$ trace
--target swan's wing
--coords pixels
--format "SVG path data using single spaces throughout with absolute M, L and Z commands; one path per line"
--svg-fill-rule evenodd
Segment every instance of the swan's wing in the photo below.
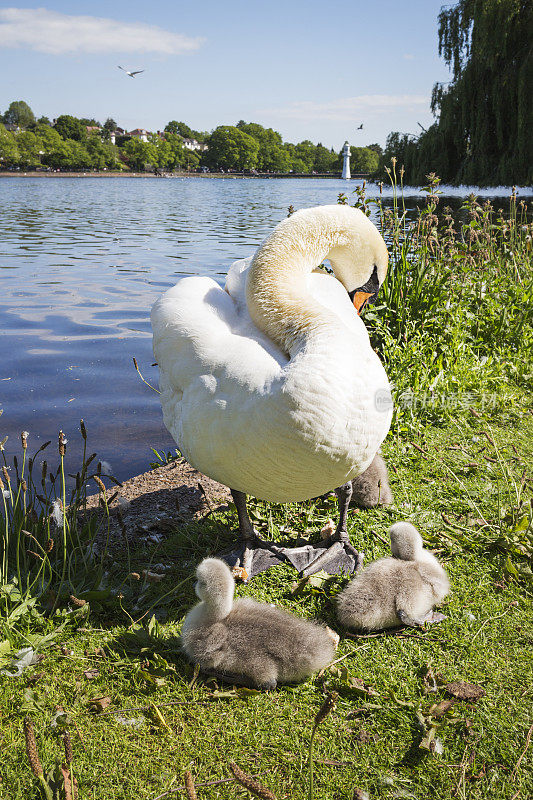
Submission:
M 246 258 L 235 261 L 229 269 L 226 277 L 225 290 L 233 299 L 241 314 L 247 307 L 245 291 L 247 273 L 253 257 L 251 256 Z
M 354 307 L 345 288 L 336 278 L 321 269 L 317 269 L 307 276 L 307 284 L 311 295 L 334 315 L 352 332 L 365 338 L 366 327 Z
M 248 315 L 241 315 L 232 297 L 210 278 L 204 277 L 185 278 L 159 298 L 153 307 L 151 316 L 155 357 L 159 365 L 161 397 L 165 424 L 178 443 L 181 439 L 182 414 L 187 414 L 189 404 L 200 403 L 205 393 L 206 406 L 218 397 L 232 396 L 238 393 L 262 393 L 280 374 L 287 359 L 272 342 L 255 328 Z

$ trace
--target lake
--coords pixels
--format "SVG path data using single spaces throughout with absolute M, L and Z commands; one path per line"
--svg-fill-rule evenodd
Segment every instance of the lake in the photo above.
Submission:
M 79 419 L 83 417 L 88 428 L 90 448 L 109 463 L 115 476 L 123 480 L 145 470 L 153 456 L 150 449 L 171 450 L 176 446 L 163 425 L 158 396 L 140 381 L 131 361 L 135 356 L 148 382 L 157 382 L 157 368 L 152 366 L 150 309 L 157 296 L 187 274 L 209 274 L 222 284 L 228 267 L 234 260 L 251 255 L 277 222 L 286 216 L 289 204 L 297 208 L 335 202 L 340 191 L 349 194 L 359 182 L 330 179 L 244 179 L 228 178 L 0 178 L 0 409 L 0 440 L 7 434 L 6 454 L 20 451 L 19 431 L 29 430 L 29 453 L 50 438 L 55 457 L 57 433 L 61 427 L 68 438 L 68 467 L 77 468 L 80 449 Z M 443 188 L 441 206 L 448 203 L 457 208 L 472 187 Z M 474 190 L 484 197 L 509 197 L 510 188 Z M 419 190 L 407 188 L 407 204 L 413 208 L 424 199 Z M 533 196 L 530 190 L 520 190 L 519 197 Z M 379 189 L 370 185 L 368 195 L 376 195 Z

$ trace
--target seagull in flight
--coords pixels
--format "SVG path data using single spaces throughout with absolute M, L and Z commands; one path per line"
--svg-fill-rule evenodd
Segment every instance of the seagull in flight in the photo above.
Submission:
M 363 129 L 363 123 L 362 123 L 358 126 L 357 130 L 359 130 Z
M 145 71 L 146 70 L 129 71 L 123 67 L 119 65 L 118 64 L 118 68 L 125 72 L 128 75 L 133 79 L 136 75 L 141 73 Z

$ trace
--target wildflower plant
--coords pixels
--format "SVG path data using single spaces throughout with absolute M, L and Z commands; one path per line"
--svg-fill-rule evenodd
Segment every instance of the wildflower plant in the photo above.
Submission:
M 102 478 L 93 472 L 96 454 L 87 455 L 87 431 L 82 419 L 80 427 L 84 445 L 81 468 L 69 479 L 66 469 L 69 442 L 62 430 L 58 433 L 57 447 L 58 457 L 53 467 L 48 459 L 40 460 L 52 442 L 46 442 L 30 457 L 30 435 L 26 430 L 21 433 L 22 457 L 14 456 L 11 465 L 6 458 L 3 439 L 1 451 L 0 504 L 2 510 L 0 544 L 0 640 L 4 635 L 13 646 L 17 644 L 22 626 L 41 627 L 45 619 L 54 617 L 58 610 L 72 607 L 71 597 L 76 598 L 73 615 L 79 617 L 88 612 L 84 597 L 101 587 L 104 571 L 106 546 L 99 556 L 99 542 L 107 539 L 109 532 L 109 510 L 106 491 Z M 92 478 L 98 480 L 104 500 L 98 514 L 87 514 L 87 488 Z M 111 482 L 118 483 L 112 476 L 107 476 Z

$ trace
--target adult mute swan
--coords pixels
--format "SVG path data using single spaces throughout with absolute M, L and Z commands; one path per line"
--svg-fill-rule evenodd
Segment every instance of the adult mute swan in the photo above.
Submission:
M 389 384 L 381 362 L 371 347 L 366 329 L 357 312 L 377 292 L 386 275 L 388 258 L 385 242 L 372 222 L 360 211 L 344 204 L 302 209 L 278 224 L 252 257 L 232 264 L 224 291 L 209 277 L 187 277 L 162 295 L 154 305 L 151 316 L 164 422 L 185 457 L 197 469 L 230 488 L 237 507 L 242 548 L 238 555 L 245 580 L 265 568 L 264 550 L 254 549 L 259 541 L 246 511 L 246 493 L 273 502 L 303 501 L 338 487 L 340 519 L 330 547 L 282 548 L 262 541 L 271 560 L 287 559 L 307 575 L 321 568 L 354 570 L 359 555 L 349 542 L 346 521 L 352 489 L 350 481 L 368 468 L 388 431 L 392 415 Z M 335 277 L 315 269 L 328 258 Z

